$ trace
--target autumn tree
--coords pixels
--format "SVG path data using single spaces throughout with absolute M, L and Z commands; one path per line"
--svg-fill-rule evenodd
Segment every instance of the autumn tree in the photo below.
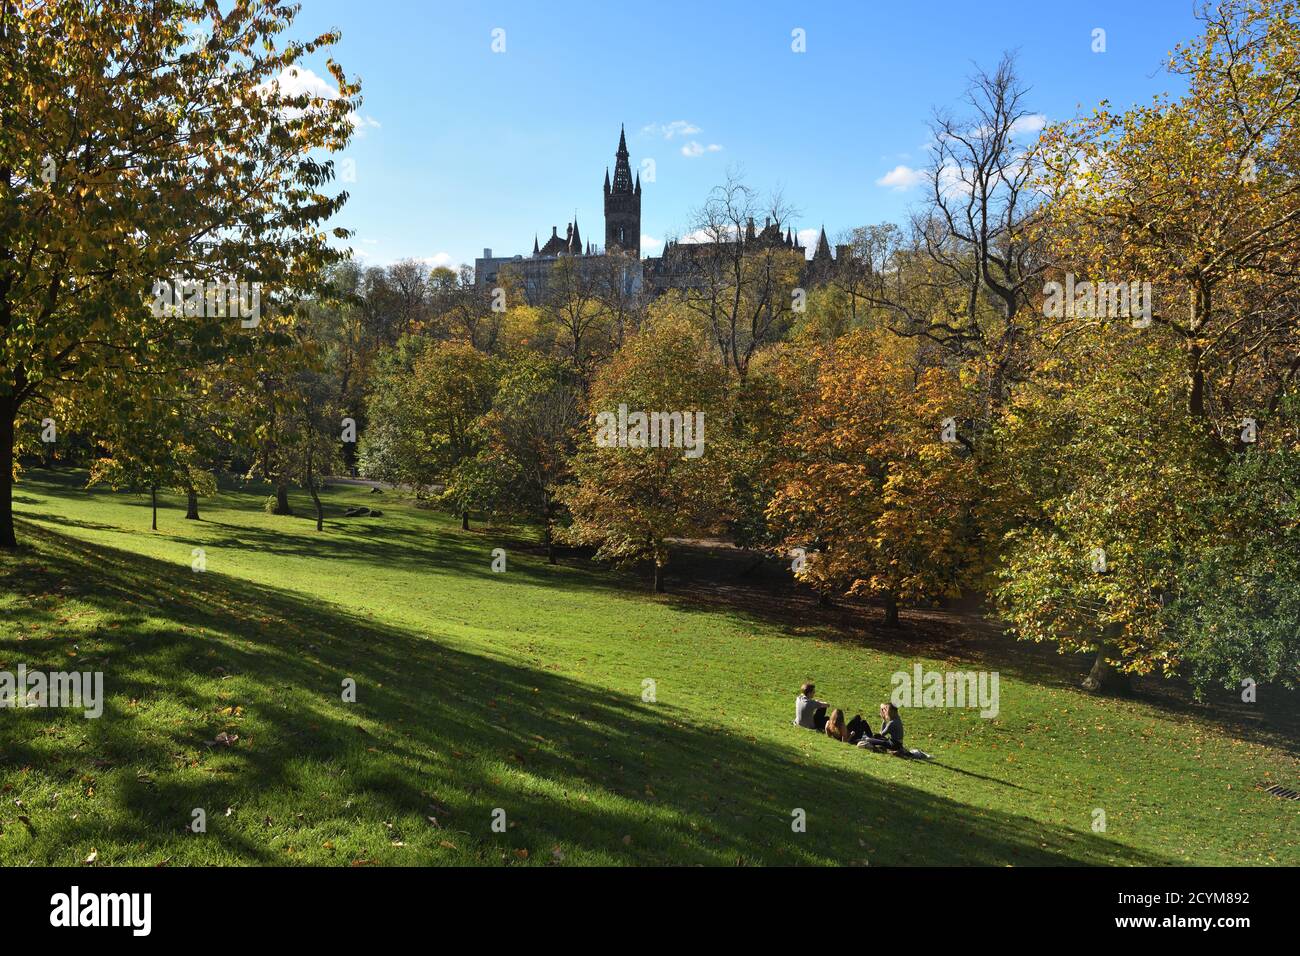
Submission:
M 912 220 L 910 236 L 886 228 L 861 234 L 856 255 L 869 280 L 867 299 L 880 310 L 895 333 L 932 343 L 939 351 L 977 371 L 982 394 L 977 437 L 987 434 L 998 406 L 1023 372 L 1026 316 L 1038 303 L 1048 262 L 1039 223 L 1042 211 L 1037 155 L 1030 146 L 1040 120 L 1026 105 L 1027 91 L 1009 55 L 991 72 L 979 71 L 970 79 L 960 113 L 937 112 L 932 123 L 931 157 L 925 172 L 926 200 Z
M 1039 363 L 1033 381 L 1020 388 L 1000 424 L 996 440 L 1002 464 L 1015 476 L 1001 497 L 1004 506 L 1016 505 L 1015 525 L 1005 543 L 995 606 L 1021 639 L 1053 642 L 1064 652 L 1094 653 L 1094 667 L 1084 686 L 1091 690 L 1120 689 L 1126 673 L 1175 672 L 1180 655 L 1161 623 L 1161 607 L 1178 586 L 1180 569 L 1211 532 L 1202 506 L 1215 489 L 1215 460 L 1178 402 L 1180 377 L 1172 344 L 1131 329 L 1119 339 L 1099 329 L 1052 344 L 1052 358 Z M 1108 355 L 1105 363 L 1092 360 L 1096 354 Z
M 527 352 L 519 352 L 506 362 L 490 409 L 479 419 L 480 450 L 455 476 L 453 481 L 472 486 L 472 493 L 488 511 L 539 523 L 549 563 L 555 563 L 557 534 L 562 513 L 559 491 L 570 475 L 570 459 L 581 420 L 580 408 L 584 397 L 572 373 L 563 363 Z
M 468 530 L 470 509 L 477 501 L 477 484 L 452 481 L 457 469 L 475 457 L 480 447 L 479 417 L 489 409 L 495 389 L 496 371 L 493 360 L 466 343 L 455 341 L 431 343 L 409 340 L 376 377 L 367 405 L 370 426 L 361 450 L 362 472 L 369 477 L 412 486 L 420 496 L 432 496 L 461 515 L 463 529 Z
M 725 433 L 728 427 L 727 372 L 692 323 L 667 315 L 642 327 L 599 371 L 591 386 L 588 421 L 572 463 L 574 478 L 560 496 L 573 518 L 565 536 L 574 543 L 596 546 L 598 557 L 621 563 L 652 562 L 655 591 L 663 591 L 670 539 L 707 533 L 720 528 L 726 511 L 725 464 L 712 450 L 713 437 Z
M 584 380 L 588 379 L 596 362 L 608 354 L 612 313 L 608 307 L 611 289 L 607 268 L 583 257 L 560 256 L 549 274 L 540 307 L 546 323 L 554 329 L 555 341 L 560 353 Z
M 743 378 L 751 360 L 758 351 L 782 338 L 795 316 L 795 293 L 804 264 L 803 256 L 778 240 L 782 224 L 791 221 L 795 211 L 776 193 L 764 204 L 755 190 L 746 184 L 738 171 L 729 171 L 725 182 L 712 190 L 704 204 L 694 212 L 691 232 L 693 241 L 680 243 L 673 250 L 687 279 L 681 297 L 710 337 L 724 365 Z M 757 232 L 756 217 L 766 215 L 763 233 Z
M 1181 390 L 1189 414 L 1226 449 L 1231 447 L 1247 409 L 1272 410 L 1300 370 L 1300 335 L 1293 317 L 1300 294 L 1300 71 L 1300 8 L 1291 0 L 1230 1 L 1201 8 L 1202 36 L 1175 49 L 1168 68 L 1186 84 L 1186 92 L 1118 113 L 1104 105 L 1090 117 L 1048 128 L 1043 143 L 1057 254 L 1080 278 L 1150 287 L 1150 314 L 1142 317 L 1154 335 L 1168 338 L 1179 346 L 1184 381 Z M 1129 316 L 1083 314 L 1073 325 L 1091 325 L 1108 318 L 1127 324 Z
M 219 353 L 231 339 L 252 334 L 243 317 L 206 309 L 152 309 L 154 283 L 174 276 L 204 284 L 236 278 L 263 286 L 262 302 L 301 294 L 334 255 L 320 226 L 347 198 L 322 192 L 334 171 L 315 151 L 343 148 L 352 133 L 359 88 L 330 60 L 337 93 L 324 100 L 299 91 L 295 69 L 338 39 L 332 32 L 304 41 L 282 39 L 296 16 L 296 7 L 238 2 L 225 9 L 201 0 L 119 0 L 92 5 L 76 0 L 22 0 L 0 6 L 0 375 L 0 546 L 15 546 L 11 504 L 15 428 L 29 403 L 49 404 L 94 379 L 103 406 L 82 408 L 87 418 L 122 419 L 115 397 L 129 394 L 134 376 L 180 375 L 200 349 Z
M 205 420 L 198 396 L 182 394 L 145 394 L 132 396 L 124 417 L 99 437 L 100 455 L 92 462 L 87 485 L 104 484 L 114 489 L 149 494 L 151 508 L 151 529 L 157 531 L 157 495 L 160 490 L 174 490 L 187 496 L 187 519 L 198 520 L 197 498 L 214 494 L 217 490 L 213 462 L 211 423 Z
M 436 268 L 432 274 L 432 308 L 449 336 L 463 339 L 477 349 L 492 356 L 498 352 L 505 310 L 493 308 L 491 290 L 480 289 L 475 282 L 472 266 L 464 266 L 455 271 L 445 267 Z
M 1010 543 L 998 604 L 1021 636 L 1097 655 L 1086 686 L 1099 690 L 1128 674 L 1190 672 L 1198 681 L 1234 675 L 1249 660 L 1259 674 L 1278 674 L 1286 653 L 1262 613 L 1252 629 L 1241 615 L 1201 632 L 1196 606 L 1211 610 L 1296 586 L 1294 567 L 1241 544 L 1243 534 L 1286 546 L 1292 520 L 1266 497 L 1289 494 L 1274 470 L 1287 454 L 1290 428 L 1281 416 L 1300 367 L 1295 311 L 1300 295 L 1300 191 L 1296 176 L 1300 22 L 1294 2 L 1229 2 L 1201 9 L 1204 35 L 1175 49 L 1170 69 L 1186 81 L 1186 92 L 1116 114 L 1105 105 L 1090 117 L 1048 129 L 1041 144 L 1051 202 L 1046 227 L 1069 295 L 1044 305 L 1032 336 L 1044 349 L 1006 427 L 1011 442 L 1003 459 L 1020 464 L 1027 496 L 1037 502 Z M 1267 532 L 1231 510 L 1229 502 L 1250 503 L 1279 523 Z M 1255 473 L 1263 485 L 1252 489 L 1242 476 Z M 1228 559 L 1242 562 L 1239 573 L 1226 572 Z
M 819 349 L 813 386 L 786 432 L 777 490 L 769 506 L 769 520 L 783 536 L 783 551 L 794 554 L 797 577 L 821 592 L 882 600 L 886 625 L 897 626 L 899 606 L 958 595 L 979 568 L 978 473 L 968 445 L 953 439 L 970 415 L 971 399 L 954 373 L 939 366 L 919 367 L 915 361 L 915 350 L 891 335 L 862 330 Z

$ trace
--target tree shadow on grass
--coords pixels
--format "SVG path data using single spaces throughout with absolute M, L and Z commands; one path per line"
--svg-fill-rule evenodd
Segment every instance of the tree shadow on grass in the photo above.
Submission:
M 5 776 L 25 787 L 68 787 L 91 773 L 98 778 L 97 812 L 28 811 L 35 835 L 15 853 L 41 862 L 62 863 L 91 844 L 143 862 L 166 858 L 175 861 L 449 863 L 540 862 L 690 864 L 855 862 L 988 864 L 1163 863 L 1171 861 L 1099 837 L 961 803 L 861 771 L 806 762 L 794 727 L 788 747 L 758 742 L 716 726 L 698 726 L 677 709 L 452 646 L 438 639 L 376 624 L 343 607 L 306 600 L 299 594 L 214 573 L 179 577 L 171 564 L 72 539 L 46 527 L 24 523 L 40 553 L 10 569 L 20 586 L 44 595 L 66 587 L 105 615 L 86 650 L 102 656 L 108 700 L 103 718 L 86 721 L 67 712 L 23 712 L 23 721 L 0 721 Z M 54 666 L 58 653 L 6 634 L 0 642 L 4 659 Z M 28 623 L 53 630 L 61 610 L 53 600 L 30 608 Z M 194 807 L 207 807 L 210 827 L 203 836 L 182 833 Z M 226 725 L 241 732 L 233 747 L 209 746 L 211 735 Z M 357 703 L 342 703 L 339 688 L 345 676 L 357 681 Z M 495 809 L 505 811 L 506 833 L 490 830 Z M 796 808 L 807 812 L 806 833 L 791 828 Z M 242 717 L 219 713 L 237 703 Z

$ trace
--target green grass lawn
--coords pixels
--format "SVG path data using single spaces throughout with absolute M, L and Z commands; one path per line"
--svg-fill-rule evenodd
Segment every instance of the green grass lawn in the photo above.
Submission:
M 552 566 L 525 544 L 359 488 L 330 489 L 325 532 L 316 533 L 309 498 L 295 496 L 295 518 L 264 514 L 265 489 L 229 490 L 203 504 L 201 522 L 184 521 L 183 502 L 167 496 L 154 534 L 144 498 L 82 489 L 84 474 L 27 473 L 16 491 L 21 551 L 0 557 L 0 670 L 103 670 L 107 700 L 100 720 L 64 710 L 0 709 L 0 863 L 186 864 L 972 864 L 1300 864 L 1297 806 L 1256 789 L 1261 781 L 1297 784 L 1297 749 L 1289 724 L 1159 700 L 1098 700 L 1072 688 L 1080 664 L 1005 641 L 921 653 L 902 638 L 879 640 L 812 623 L 791 627 L 744 606 L 645 593 L 643 582 L 575 560 Z M 932 764 L 871 754 L 791 726 L 793 696 L 803 679 L 817 679 L 819 696 L 867 713 L 890 693 L 890 675 L 919 661 L 928 668 L 999 669 L 1000 714 L 989 721 L 970 709 L 905 711 L 908 742 L 938 756 Z M 379 502 L 382 518 L 345 519 L 345 506 Z M 206 811 L 207 833 L 187 833 L 194 807 Z M 495 547 L 508 551 L 507 572 L 490 570 Z M 205 549 L 207 571 L 191 570 L 192 548 Z M 806 810 L 806 832 L 792 832 L 794 809 Z M 357 702 L 343 702 L 342 683 L 356 681 Z M 644 680 L 655 681 L 656 701 L 641 700 Z M 1106 832 L 1093 832 L 1096 809 L 1106 812 Z M 219 733 L 238 735 L 232 746 L 212 745 Z M 505 813 L 505 833 L 491 827 L 497 808 Z

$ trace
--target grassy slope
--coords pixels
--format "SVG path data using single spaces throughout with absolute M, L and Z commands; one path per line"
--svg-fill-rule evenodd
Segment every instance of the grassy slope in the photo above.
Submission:
M 1253 789 L 1260 780 L 1297 781 L 1296 751 L 1256 735 L 1220 735 L 1187 709 L 1090 699 L 1061 680 L 1003 668 L 1000 716 L 984 721 L 973 711 L 915 710 L 906 718 L 910 742 L 940 756 L 931 765 L 872 755 L 791 727 L 793 687 L 815 676 L 821 696 L 865 710 L 887 695 L 894 670 L 958 665 L 838 640 L 809 626 L 791 632 L 748 615 L 647 595 L 616 574 L 575 566 L 552 566 L 488 532 L 463 533 L 448 520 L 350 487 L 330 491 L 325 533 L 316 533 L 305 496 L 294 519 L 261 513 L 262 494 L 226 491 L 190 523 L 171 497 L 151 534 L 146 503 L 131 496 L 81 490 L 77 477 L 34 473 L 17 488 L 24 551 L 0 558 L 0 668 L 103 669 L 108 702 L 99 721 L 60 711 L 0 710 L 0 863 L 72 864 L 96 851 L 101 863 L 688 863 L 1254 864 L 1300 862 L 1296 806 Z M 342 519 L 345 504 L 380 501 L 381 519 Z M 185 833 L 194 807 L 206 808 L 208 833 Z M 509 548 L 508 572 L 490 572 L 491 549 Z M 206 549 L 207 573 L 190 570 L 192 547 Z M 791 832 L 791 810 L 807 810 L 807 833 Z M 206 746 L 221 731 L 239 734 L 233 748 Z M 341 701 L 341 681 L 356 679 L 358 703 Z M 644 678 L 657 681 L 657 703 L 640 700 Z M 491 831 L 493 808 L 505 809 L 509 830 Z M 1107 831 L 1092 833 L 1093 808 L 1106 810 Z

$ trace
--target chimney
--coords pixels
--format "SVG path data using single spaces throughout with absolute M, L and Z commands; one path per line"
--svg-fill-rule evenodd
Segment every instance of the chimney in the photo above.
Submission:
M 492 259 L 492 250 L 485 247 L 483 251 L 483 259 Z

